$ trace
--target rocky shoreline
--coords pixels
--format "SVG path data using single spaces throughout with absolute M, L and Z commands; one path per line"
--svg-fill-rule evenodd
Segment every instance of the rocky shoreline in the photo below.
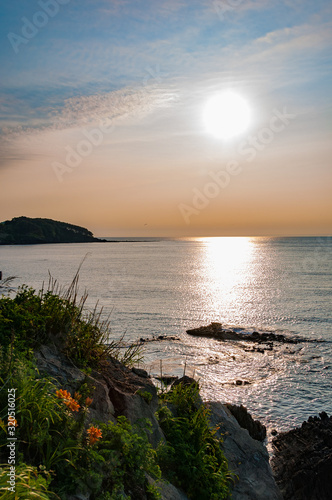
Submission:
M 218 402 L 205 402 L 209 409 L 211 426 L 218 427 L 217 436 L 223 438 L 223 449 L 231 471 L 235 474 L 235 480 L 232 486 L 232 500 L 329 500 L 332 487 L 332 417 L 328 417 L 325 412 L 303 423 L 301 428 L 278 434 L 273 440 L 274 455 L 270 466 L 269 456 L 265 445 L 266 429 L 258 420 L 254 420 L 245 407 Z M 95 388 L 92 395 L 93 402 L 90 409 L 90 419 L 105 422 L 110 420 L 114 422 L 119 415 L 125 415 L 132 425 L 142 418 L 148 418 L 152 425 L 151 443 L 154 448 L 165 438 L 155 415 L 158 404 L 157 390 L 146 370 L 138 368 L 129 369 L 117 360 L 110 358 L 101 371 L 92 370 L 88 382 Z M 87 375 L 76 367 L 54 346 L 42 346 L 37 353 L 37 364 L 39 371 L 53 377 L 67 390 L 75 392 Z M 187 496 L 172 484 L 160 482 L 161 500 L 188 500 Z M 174 384 L 195 382 L 190 377 L 184 377 L 180 379 L 167 381 Z M 72 495 L 70 500 L 80 500 L 79 496 Z
M 210 420 L 212 426 L 218 426 L 217 437 L 223 437 L 223 448 L 231 471 L 236 475 L 232 490 L 232 500 L 264 500 L 268 498 L 272 500 L 281 500 L 282 497 L 273 476 L 266 447 L 263 442 L 251 436 L 251 429 L 253 420 L 244 408 L 239 410 L 239 415 L 242 415 L 241 427 L 234 415 L 234 408 L 231 409 L 219 402 L 208 402 L 207 404 L 211 412 Z M 132 424 L 143 418 L 149 419 L 152 425 L 151 443 L 155 448 L 160 441 L 165 439 L 164 435 L 155 416 L 158 403 L 157 390 L 150 377 L 145 370 L 138 368 L 129 369 L 117 360 L 110 358 L 103 368 L 102 372 L 93 370 L 88 378 L 88 382 L 94 387 L 94 391 L 91 395 L 93 402 L 90 408 L 90 419 L 105 422 L 111 420 L 116 422 L 116 417 L 124 414 Z M 86 378 L 86 374 L 72 364 L 56 347 L 42 346 L 36 354 L 39 371 L 55 378 L 68 391 L 75 392 Z M 161 500 L 187 500 L 186 495 L 171 484 L 161 483 Z M 193 382 L 188 376 L 174 382 L 175 384 Z M 79 496 L 72 496 L 69 500 L 79 500 Z M 242 426 L 247 426 L 249 430 Z

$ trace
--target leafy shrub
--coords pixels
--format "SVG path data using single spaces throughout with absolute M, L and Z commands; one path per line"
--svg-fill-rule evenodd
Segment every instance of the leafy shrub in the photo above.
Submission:
M 92 499 L 98 500 L 102 498 L 102 492 L 109 492 L 111 500 L 125 498 L 135 500 L 142 498 L 148 493 L 151 500 L 161 498 L 157 490 L 149 487 L 146 477 L 148 473 L 153 479 L 160 479 L 161 475 L 160 469 L 156 462 L 156 452 L 149 443 L 146 432 L 152 425 L 148 420 L 144 421 L 141 426 L 132 426 L 124 416 L 118 416 L 117 423 L 99 424 L 102 434 L 102 438 L 95 445 L 82 448 L 76 467 L 75 476 L 81 491 L 90 493 Z
M 230 475 L 226 459 L 221 448 L 222 441 L 215 436 L 216 430 L 211 429 L 209 423 L 209 410 L 199 402 L 199 389 L 197 384 L 186 386 L 180 384 L 162 395 L 162 402 L 157 414 L 161 427 L 166 435 L 167 445 L 160 445 L 158 452 L 159 463 L 163 472 L 170 481 L 184 490 L 192 500 L 219 500 L 228 498 L 230 493 L 229 488 Z

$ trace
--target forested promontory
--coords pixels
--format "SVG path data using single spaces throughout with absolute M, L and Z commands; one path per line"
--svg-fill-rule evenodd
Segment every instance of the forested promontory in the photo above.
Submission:
M 45 218 L 31 218 L 20 216 L 0 223 L 0 245 L 44 244 L 49 243 L 70 243 L 95 242 L 106 241 L 94 237 L 91 231 L 82 227 L 67 223 Z

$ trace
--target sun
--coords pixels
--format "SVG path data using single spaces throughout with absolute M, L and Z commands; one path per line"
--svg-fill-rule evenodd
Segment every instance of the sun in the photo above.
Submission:
M 208 132 L 219 139 L 226 140 L 232 139 L 246 131 L 250 123 L 251 115 L 250 108 L 246 100 L 240 95 L 232 91 L 225 91 L 214 96 L 209 99 L 205 106 L 203 114 L 204 123 Z

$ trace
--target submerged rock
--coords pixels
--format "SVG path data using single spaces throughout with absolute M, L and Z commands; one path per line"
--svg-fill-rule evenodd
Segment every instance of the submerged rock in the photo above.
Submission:
M 276 480 L 281 490 L 285 500 L 328 500 L 332 498 L 332 416 L 328 417 L 327 413 L 323 412 L 317 417 L 311 417 L 298 428 L 279 434 L 272 441 L 275 454 L 272 460 L 272 466 Z

